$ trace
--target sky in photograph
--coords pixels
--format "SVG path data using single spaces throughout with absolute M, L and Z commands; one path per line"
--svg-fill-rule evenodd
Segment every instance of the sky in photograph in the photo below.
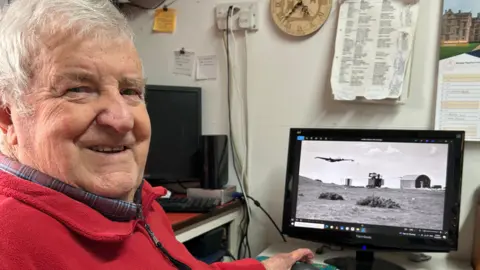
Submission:
M 443 10 L 446 11 L 444 10 L 452 9 L 452 11 L 456 13 L 460 10 L 463 12 L 472 12 L 475 18 L 476 14 L 480 13 L 480 0 L 444 0 L 444 6 Z
M 446 174 L 448 147 L 446 144 L 371 142 L 350 142 L 328 141 L 303 141 L 300 163 L 300 169 L 299 174 L 314 180 L 321 180 L 325 183 L 333 183 L 341 185 L 345 184 L 345 178 L 351 178 L 353 186 L 366 186 L 368 183 L 368 177 L 369 173 L 380 173 L 385 181 L 385 187 L 396 188 L 400 188 L 400 179 L 406 175 L 418 175 L 423 174 L 428 176 L 431 180 L 431 185 L 441 185 L 443 188 L 446 184 Z M 352 159 L 355 161 L 330 162 L 320 159 L 315 159 L 315 157 Z

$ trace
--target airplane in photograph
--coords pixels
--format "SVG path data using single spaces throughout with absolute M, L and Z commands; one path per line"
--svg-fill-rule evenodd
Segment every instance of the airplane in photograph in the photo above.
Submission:
M 333 158 L 319 157 L 315 157 L 315 159 L 321 159 L 332 163 L 337 162 L 347 161 L 354 162 L 354 160 L 353 159 L 349 159 L 337 158 L 338 159 Z

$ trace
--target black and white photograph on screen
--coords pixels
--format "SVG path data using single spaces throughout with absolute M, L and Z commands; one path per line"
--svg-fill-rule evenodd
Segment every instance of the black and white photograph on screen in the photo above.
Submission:
M 443 230 L 444 208 L 448 144 L 424 143 L 356 142 L 330 141 L 306 141 L 302 142 L 299 173 L 299 184 L 297 201 L 296 218 L 305 219 L 375 225 Z

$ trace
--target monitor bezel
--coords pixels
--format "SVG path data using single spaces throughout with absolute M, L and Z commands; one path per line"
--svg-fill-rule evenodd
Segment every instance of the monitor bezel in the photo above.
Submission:
M 446 252 L 458 250 L 459 220 L 463 165 L 463 159 L 465 132 L 461 131 L 408 130 L 382 129 L 331 129 L 309 128 L 290 128 L 288 148 L 282 228 L 282 232 L 289 237 L 360 250 L 418 251 L 425 252 Z M 447 140 L 452 140 L 452 148 L 449 154 L 454 161 L 452 176 L 447 182 L 447 188 L 452 189 L 450 201 L 446 199 L 445 209 L 451 209 L 452 217 L 448 231 L 448 238 L 444 240 L 403 236 L 375 235 L 370 239 L 358 238 L 355 232 L 302 228 L 291 226 L 292 211 L 295 201 L 290 199 L 297 195 L 290 192 L 290 186 L 295 172 L 295 167 L 299 161 L 294 150 L 298 135 L 314 137 L 343 137 L 381 139 L 387 140 L 392 139 L 407 138 Z

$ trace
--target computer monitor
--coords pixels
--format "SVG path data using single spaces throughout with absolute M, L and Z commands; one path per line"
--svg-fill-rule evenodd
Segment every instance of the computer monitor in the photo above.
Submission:
M 373 258 L 375 250 L 431 252 L 447 252 L 457 249 L 464 141 L 464 131 L 367 130 L 357 129 L 290 129 L 283 222 L 283 232 L 291 237 L 335 245 L 356 250 L 356 257 L 331 258 L 325 262 L 344 270 L 356 269 L 389 270 L 404 269 L 389 262 Z
M 144 176 L 146 180 L 154 186 L 178 182 L 199 181 L 201 173 L 201 153 L 200 155 L 201 143 L 202 124 L 201 117 L 201 89 L 194 87 L 184 87 L 168 86 L 146 85 L 146 102 L 151 124 L 152 135 Z

